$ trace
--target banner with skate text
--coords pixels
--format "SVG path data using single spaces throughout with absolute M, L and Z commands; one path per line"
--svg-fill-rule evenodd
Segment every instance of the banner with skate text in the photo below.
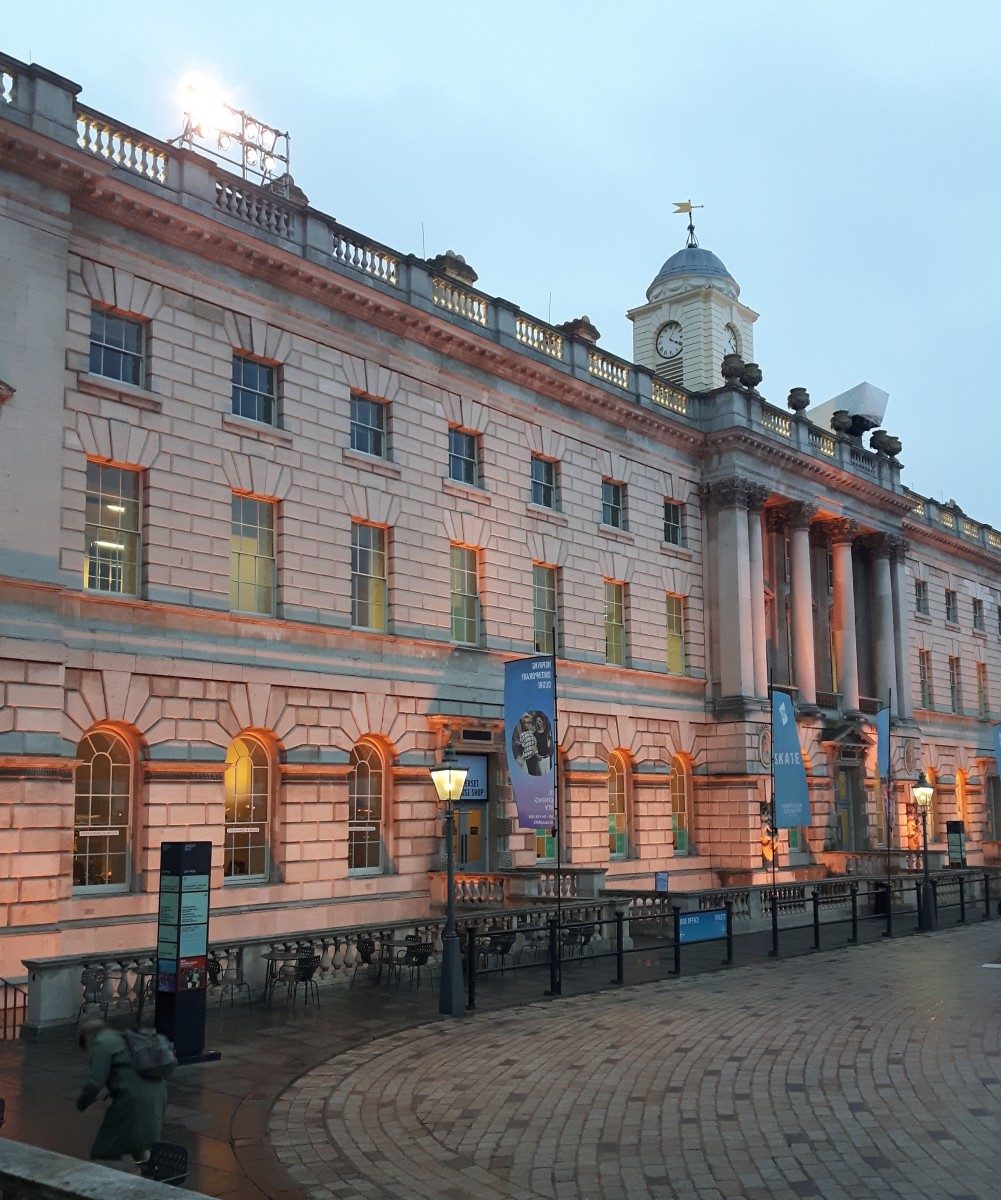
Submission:
M 784 692 L 773 691 L 771 702 L 773 774 L 775 829 L 807 827 L 811 824 L 808 788 L 795 717 L 795 711 L 791 697 Z
M 998 772 L 1001 776 L 1001 722 L 993 727 L 994 748 Z
M 518 826 L 523 829 L 553 829 L 556 824 L 555 802 L 556 792 L 555 665 L 553 656 L 539 656 L 511 661 L 505 664 L 504 708 L 507 762 L 518 813 Z

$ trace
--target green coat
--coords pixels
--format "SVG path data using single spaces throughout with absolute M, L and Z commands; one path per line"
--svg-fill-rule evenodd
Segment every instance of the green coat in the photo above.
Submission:
M 167 1092 L 165 1080 L 149 1081 L 140 1077 L 133 1065 L 131 1056 L 122 1034 L 108 1028 L 98 1031 L 89 1041 L 89 1077 L 77 1106 L 92 1102 L 102 1088 L 107 1087 L 111 1100 L 91 1149 L 91 1159 L 118 1159 L 128 1154 L 138 1161 L 144 1157 L 154 1143 L 161 1140 Z

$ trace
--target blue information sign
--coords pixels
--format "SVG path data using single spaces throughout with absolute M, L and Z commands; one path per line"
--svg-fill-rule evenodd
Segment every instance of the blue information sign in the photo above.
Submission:
M 681 943 L 690 943 L 724 939 L 727 935 L 727 913 L 726 908 L 696 912 L 679 914 L 679 937 Z

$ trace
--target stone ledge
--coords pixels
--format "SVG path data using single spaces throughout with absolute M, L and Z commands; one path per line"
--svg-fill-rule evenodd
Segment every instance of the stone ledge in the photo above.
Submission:
M 7 1200 L 139 1200 L 169 1199 L 178 1195 L 176 1188 L 102 1165 L 69 1157 L 11 1140 L 0 1139 L 0 1194 Z M 205 1194 L 185 1190 L 185 1195 L 198 1197 Z

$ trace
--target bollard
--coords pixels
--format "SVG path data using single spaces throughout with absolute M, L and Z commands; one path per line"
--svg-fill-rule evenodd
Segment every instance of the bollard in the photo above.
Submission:
M 467 1009 L 471 1010 L 475 1009 L 476 979 L 476 966 L 477 954 L 475 929 L 471 925 L 467 930 Z
M 850 944 L 858 944 L 859 939 L 858 930 L 858 884 L 853 881 L 850 885 L 851 910 L 852 930 L 850 938 Z
M 680 928 L 680 919 L 681 911 L 679 906 L 672 906 L 673 913 L 674 933 L 674 974 L 680 976 L 681 972 L 681 951 Z
M 883 937 L 893 938 L 893 889 L 892 882 L 889 878 L 887 881 L 886 902 L 886 927 Z
M 624 984 L 624 913 L 620 910 L 615 913 L 616 960 L 616 983 L 620 985 Z
M 550 971 L 550 995 L 561 995 L 561 983 L 559 967 L 559 932 L 556 919 L 552 918 L 548 921 L 549 931 Z
M 938 879 L 932 876 L 931 881 L 932 905 L 933 929 L 938 929 Z
M 960 923 L 966 923 L 966 910 L 965 887 L 965 880 L 963 876 L 959 876 L 958 883 L 959 887 Z
M 726 956 L 725 961 L 727 965 L 731 965 L 733 961 L 733 937 L 732 914 L 732 903 L 728 900 L 725 904 L 726 912 Z
M 984 920 L 991 920 L 991 912 L 990 877 L 989 873 L 985 872 L 984 877 L 984 895 L 985 909 Z
M 921 929 L 922 900 L 923 884 L 920 878 L 915 881 L 916 899 L 916 905 L 918 921 L 918 929 Z
M 768 955 L 771 957 L 778 957 L 779 952 L 778 933 L 778 901 L 777 892 L 773 890 L 771 897 L 771 925 L 772 945 Z
M 812 896 L 813 924 L 813 946 L 814 950 L 819 950 L 821 946 L 820 915 L 820 903 L 819 896 L 815 890 Z

